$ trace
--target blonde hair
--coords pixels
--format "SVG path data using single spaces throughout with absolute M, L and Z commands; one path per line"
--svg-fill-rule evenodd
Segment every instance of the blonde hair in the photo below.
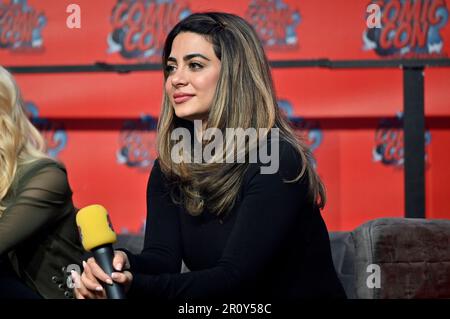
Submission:
M 208 13 L 195 13 L 178 23 L 172 30 L 167 37 L 163 52 L 163 66 L 166 66 L 175 37 L 182 32 L 193 32 L 204 36 L 212 45 L 217 58 L 221 61 L 221 71 L 205 128 L 220 128 L 226 137 L 225 128 L 242 128 L 269 129 L 275 127 L 279 129 L 280 136 L 296 149 L 302 160 L 301 173 L 292 182 L 297 181 L 307 172 L 310 199 L 322 209 L 326 199 L 324 186 L 311 163 L 312 154 L 304 142 L 299 140 L 278 107 L 269 65 L 263 48 L 253 28 L 242 18 L 233 14 L 210 12 Z M 176 116 L 168 96 L 165 92 L 158 127 L 158 151 L 161 170 L 174 186 L 171 193 L 173 201 L 182 204 L 191 215 L 200 215 L 205 208 L 218 215 L 228 212 L 234 205 L 248 164 L 184 163 L 177 164 L 172 161 L 170 155 L 175 142 L 171 138 L 171 132 L 177 127 L 186 125 L 185 121 Z M 168 78 L 168 72 L 164 67 L 164 79 Z
M 44 140 L 37 129 L 32 124 L 27 117 L 25 113 L 20 91 L 12 75 L 4 68 L 0 65 L 0 164 L 0 218 L 6 208 L 3 202 L 14 180 L 19 166 L 25 164 L 32 162 L 38 159 L 48 157 L 45 153 L 45 145 Z

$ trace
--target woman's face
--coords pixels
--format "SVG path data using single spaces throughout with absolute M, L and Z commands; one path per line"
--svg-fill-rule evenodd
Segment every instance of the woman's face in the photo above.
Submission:
M 220 72 L 221 64 L 220 60 L 215 55 L 212 44 L 201 35 L 190 32 L 184 32 L 177 35 L 173 41 L 172 48 L 167 63 L 166 68 L 168 72 L 168 77 L 165 84 L 165 89 L 176 114 L 179 118 L 190 120 L 201 120 L 206 119 L 213 99 Z

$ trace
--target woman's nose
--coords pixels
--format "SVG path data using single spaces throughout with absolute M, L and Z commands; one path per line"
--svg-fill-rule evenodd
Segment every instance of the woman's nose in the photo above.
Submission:
M 173 74 L 172 75 L 172 85 L 175 87 L 183 86 L 187 84 L 188 81 L 187 80 L 185 72 L 180 68 L 176 70 L 175 70 Z

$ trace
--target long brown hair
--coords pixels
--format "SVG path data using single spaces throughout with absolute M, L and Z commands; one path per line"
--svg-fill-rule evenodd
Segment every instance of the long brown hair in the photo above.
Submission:
M 300 173 L 292 182 L 298 181 L 302 176 L 307 175 L 311 200 L 321 208 L 325 205 L 326 197 L 324 187 L 311 162 L 312 155 L 306 144 L 297 138 L 284 115 L 278 108 L 269 65 L 263 48 L 253 28 L 241 17 L 227 13 L 210 12 L 192 14 L 177 24 L 168 35 L 164 47 L 162 64 L 166 66 L 175 37 L 182 32 L 191 32 L 202 35 L 212 44 L 217 57 L 221 62 L 221 70 L 214 97 L 210 109 L 205 128 L 219 128 L 226 140 L 226 128 L 241 128 L 245 130 L 249 128 L 262 129 L 279 128 L 279 136 L 296 148 L 302 160 L 302 168 Z M 174 163 L 171 158 L 171 150 L 175 143 L 171 138 L 171 133 L 175 128 L 186 125 L 187 121 L 181 119 L 176 116 L 168 96 L 165 92 L 158 126 L 158 149 L 160 166 L 165 176 L 175 185 L 176 191 L 172 192 L 173 200 L 183 205 L 191 215 L 199 215 L 206 209 L 218 215 L 226 214 L 232 208 L 238 195 L 248 163 L 221 164 L 215 163 Z M 164 67 L 164 80 L 168 79 L 168 73 Z

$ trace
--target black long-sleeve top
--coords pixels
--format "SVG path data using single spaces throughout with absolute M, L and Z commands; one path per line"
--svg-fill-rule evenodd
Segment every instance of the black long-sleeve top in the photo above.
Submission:
M 327 229 L 318 209 L 308 203 L 306 177 L 295 183 L 287 183 L 282 180 L 292 180 L 300 171 L 302 161 L 289 143 L 282 141 L 280 145 L 280 160 L 279 171 L 274 174 L 260 174 L 261 163 L 251 163 L 246 171 L 238 200 L 223 223 L 214 215 L 206 211 L 196 217 L 189 215 L 185 209 L 173 203 L 170 197 L 166 179 L 156 160 L 150 176 L 147 191 L 147 218 L 144 248 L 140 255 L 128 254 L 134 279 L 129 292 L 130 296 L 149 297 L 166 300 L 290 300 L 302 298 L 345 298 L 345 293 L 338 279 L 333 265 Z M 191 272 L 180 273 L 182 259 Z

